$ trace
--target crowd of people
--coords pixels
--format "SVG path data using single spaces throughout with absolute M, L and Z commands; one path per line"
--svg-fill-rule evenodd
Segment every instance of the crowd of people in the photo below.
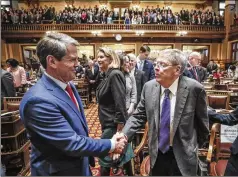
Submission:
M 31 175 L 35 176 L 42 175 L 71 176 L 92 175 L 89 167 L 95 165 L 94 156 L 98 157 L 102 176 L 110 176 L 111 167 L 114 174 L 121 166 L 125 175 L 133 176 L 130 160 L 135 156 L 130 142 L 136 132 L 148 122 L 149 134 L 150 174 L 167 176 L 196 175 L 198 166 L 198 147 L 203 147 L 209 135 L 209 118 L 217 122 L 224 122 L 230 125 L 237 124 L 237 109 L 228 116 L 220 117 L 212 110 L 208 109 L 206 101 L 206 92 L 201 84 L 209 74 L 214 74 L 218 67 L 212 60 L 205 69 L 201 65 L 201 54 L 197 52 L 191 52 L 188 57 L 181 51 L 177 49 L 166 49 L 160 52 L 158 57 L 153 63 L 147 59 L 151 49 L 145 45 L 140 47 L 138 56 L 132 53 L 128 54 L 118 54 L 112 49 L 105 47 L 98 48 L 96 60 L 88 60 L 88 67 L 84 69 L 79 65 L 77 48 L 79 42 L 67 35 L 60 33 L 48 33 L 37 43 L 37 55 L 44 70 L 40 78 L 32 88 L 25 93 L 20 105 L 20 116 L 24 124 L 31 142 Z M 96 89 L 96 98 L 98 106 L 98 115 L 102 130 L 101 140 L 88 137 L 88 129 L 83 107 L 80 97 L 72 81 L 77 77 L 85 77 L 92 89 Z M 14 58 L 6 61 L 9 67 L 4 74 L 11 73 L 12 78 L 7 75 L 7 79 L 12 81 L 12 86 L 16 88 L 26 83 L 26 72 Z M 233 146 L 232 155 L 227 167 L 226 174 L 238 174 L 237 161 L 237 139 Z M 238 70 L 238 65 L 236 64 L 236 73 Z
M 182 24 L 201 25 L 209 25 L 224 26 L 224 17 L 213 11 L 215 10 L 191 9 L 190 11 L 183 8 L 178 12 L 174 12 L 169 8 L 159 7 L 159 4 L 156 8 L 147 6 L 148 7 L 140 9 L 136 8 L 126 8 L 124 12 L 121 14 L 117 11 L 111 10 L 104 8 L 99 9 L 97 5 L 93 8 L 89 7 L 82 7 L 69 6 L 62 10 L 56 12 L 55 7 L 49 7 L 45 5 L 44 7 L 37 7 L 33 6 L 32 8 L 26 9 L 23 8 L 19 9 L 10 8 L 9 10 L 1 10 L 1 24 L 38 24 L 45 23 L 68 24 L 113 24 L 115 20 L 119 20 L 120 19 L 124 21 L 124 24 L 174 24 L 178 25 Z

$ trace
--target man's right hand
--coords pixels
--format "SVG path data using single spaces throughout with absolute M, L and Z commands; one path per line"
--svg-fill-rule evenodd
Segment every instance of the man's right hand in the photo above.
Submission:
M 125 134 L 117 133 L 112 137 L 112 139 L 115 143 L 115 148 L 113 152 L 112 153 L 120 154 L 122 153 L 124 149 L 127 144 L 127 140 L 124 135 Z

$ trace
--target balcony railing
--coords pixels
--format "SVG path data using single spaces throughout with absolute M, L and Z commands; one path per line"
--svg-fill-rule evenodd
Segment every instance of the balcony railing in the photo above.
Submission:
M 1 26 L 1 31 L 6 33 L 11 32 L 28 32 L 32 31 L 36 32 L 55 31 L 68 31 L 81 32 L 97 30 L 106 31 L 116 31 L 121 30 L 125 31 L 136 30 L 154 31 L 173 32 L 183 31 L 194 32 L 225 32 L 225 27 L 223 26 L 214 26 L 192 25 L 162 25 L 152 24 L 150 25 L 146 24 L 136 25 L 114 24 L 27 24 L 15 25 L 9 24 L 5 24 Z

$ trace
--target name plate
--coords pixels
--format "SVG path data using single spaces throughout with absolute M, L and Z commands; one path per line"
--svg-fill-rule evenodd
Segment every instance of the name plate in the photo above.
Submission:
M 237 137 L 238 135 L 238 124 L 233 126 L 221 125 L 221 133 L 220 135 L 221 139 L 221 143 L 233 143 Z

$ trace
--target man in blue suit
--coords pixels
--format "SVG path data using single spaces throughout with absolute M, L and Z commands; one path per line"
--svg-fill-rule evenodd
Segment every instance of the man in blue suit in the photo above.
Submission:
M 154 68 L 152 62 L 151 62 L 148 60 L 147 59 L 150 53 L 150 48 L 148 46 L 144 45 L 145 46 L 141 46 L 137 60 L 138 60 L 136 66 L 136 68 L 142 71 L 144 71 L 145 81 L 146 82 L 155 78 L 155 73 Z
M 95 165 L 93 156 L 104 156 L 110 153 L 122 153 L 125 146 L 125 140 L 119 138 L 115 136 L 111 139 L 93 139 L 88 137 L 88 129 L 81 100 L 74 85 L 70 81 L 74 79 L 76 74 L 76 68 L 78 65 L 78 60 L 77 50 L 78 42 L 69 36 L 61 33 L 48 33 L 40 41 L 37 46 L 37 55 L 42 65 L 46 70 L 41 79 L 26 93 L 21 102 L 20 107 L 20 114 L 32 145 L 31 155 L 30 159 L 31 165 L 31 176 L 87 176 L 92 175 L 90 170 L 89 163 L 91 166 Z
M 235 110 L 229 114 L 220 114 L 215 112 L 211 110 L 208 110 L 208 114 L 210 121 L 215 123 L 219 123 L 231 126 L 234 125 L 238 124 L 238 105 Z M 231 155 L 226 168 L 225 175 L 226 176 L 238 176 L 238 138 L 237 136 L 231 147 Z

